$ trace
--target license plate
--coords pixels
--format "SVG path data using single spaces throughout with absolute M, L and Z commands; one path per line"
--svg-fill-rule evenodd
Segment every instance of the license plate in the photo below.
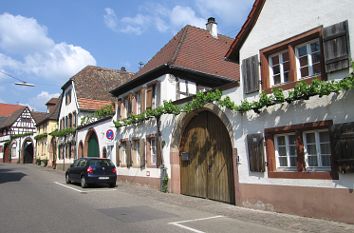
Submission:
M 106 180 L 110 178 L 108 177 L 100 177 L 97 179 L 102 180 Z

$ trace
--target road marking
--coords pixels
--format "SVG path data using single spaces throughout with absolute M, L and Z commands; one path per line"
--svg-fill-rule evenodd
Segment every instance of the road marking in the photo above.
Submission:
M 86 191 L 83 191 L 79 189 L 74 188 L 64 184 L 57 182 L 53 182 L 56 184 L 66 188 L 71 189 L 78 192 L 82 193 L 86 193 Z
M 114 191 L 118 190 L 116 188 L 112 189 L 106 189 L 102 190 L 96 189 L 86 190 L 82 190 L 72 187 L 68 185 L 63 184 L 59 182 L 53 182 L 56 184 L 66 188 L 71 189 L 78 192 L 82 193 L 97 192 L 103 192 Z
M 198 230 L 197 229 L 182 225 L 182 223 L 186 223 L 200 221 L 213 219 L 218 218 L 225 217 L 221 215 L 217 215 L 219 216 L 214 216 L 205 218 L 201 218 L 197 219 L 188 220 L 173 222 L 167 223 L 184 229 L 186 229 L 196 233 L 205 233 L 205 232 Z

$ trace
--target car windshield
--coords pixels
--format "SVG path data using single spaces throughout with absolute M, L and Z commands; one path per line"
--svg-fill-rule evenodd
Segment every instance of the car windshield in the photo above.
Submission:
M 109 166 L 114 166 L 114 165 L 111 160 L 90 160 L 89 165 L 92 166 L 96 167 Z

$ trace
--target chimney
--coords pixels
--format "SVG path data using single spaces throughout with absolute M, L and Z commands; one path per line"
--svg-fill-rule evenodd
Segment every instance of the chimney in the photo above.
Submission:
M 120 71 L 125 72 L 126 72 L 126 69 L 123 65 L 120 69 Z
M 207 22 L 206 25 L 206 30 L 208 30 L 211 35 L 215 38 L 217 38 L 217 24 L 214 17 L 209 17 Z

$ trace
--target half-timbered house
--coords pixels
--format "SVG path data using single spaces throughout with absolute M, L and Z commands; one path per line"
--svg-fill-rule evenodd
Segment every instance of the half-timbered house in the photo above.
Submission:
M 0 104 L 0 110 L 1 108 L 3 113 L 5 110 L 9 110 L 8 113 L 3 115 L 0 119 L 0 147 L 2 147 L 2 162 L 8 163 L 11 162 L 32 163 L 34 156 L 34 140 L 33 135 L 36 131 L 35 120 L 29 108 L 25 106 L 18 105 Z

